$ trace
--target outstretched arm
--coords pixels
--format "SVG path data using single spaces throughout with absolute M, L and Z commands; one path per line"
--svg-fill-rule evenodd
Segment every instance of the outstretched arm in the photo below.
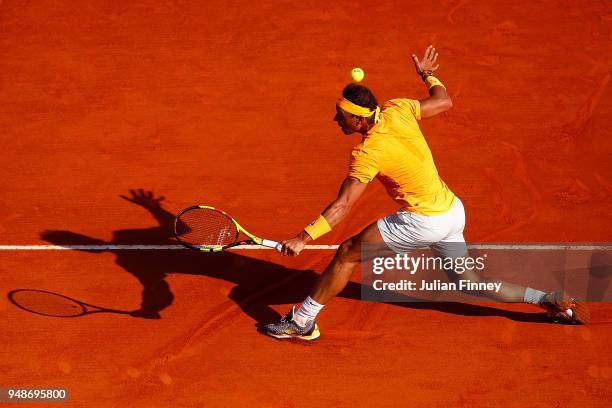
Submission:
M 431 44 L 425 51 L 423 58 L 420 61 L 413 53 L 412 57 L 417 73 L 427 84 L 430 96 L 420 101 L 421 113 L 421 118 L 426 118 L 431 117 L 448 110 L 452 107 L 452 101 L 445 88 L 441 84 L 432 86 L 428 82 L 427 77 L 433 77 L 434 72 L 439 68 L 439 64 L 436 64 L 438 56 L 434 47 Z
M 350 211 L 353 205 L 364 192 L 368 184 L 359 181 L 348 176 L 343 182 L 340 188 L 337 198 L 327 206 L 322 215 L 332 228 L 340 223 Z M 304 229 L 295 237 L 288 240 L 282 241 L 283 247 L 282 251 L 284 255 L 297 256 L 303 249 L 307 242 L 313 240 Z

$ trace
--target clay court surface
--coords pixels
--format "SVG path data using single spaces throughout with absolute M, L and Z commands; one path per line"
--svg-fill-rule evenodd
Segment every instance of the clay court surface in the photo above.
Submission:
M 424 98 L 427 94 L 408 57 L 434 43 L 440 52 L 440 77 L 454 99 L 452 111 L 421 123 L 443 179 L 464 202 L 468 219 L 465 236 L 472 242 L 538 243 L 551 242 L 610 243 L 612 197 L 610 64 L 612 8 L 607 1 L 514 1 L 354 2 L 230 1 L 48 2 L 0 1 L 0 158 L 0 245 L 123 244 L 172 245 L 170 221 L 180 208 L 199 203 L 222 207 L 253 232 L 278 240 L 293 236 L 329 203 L 345 175 L 350 149 L 360 139 L 343 135 L 332 120 L 336 100 L 353 66 L 363 67 L 368 85 L 381 101 L 396 97 Z M 593 324 L 587 327 L 546 324 L 539 310 L 528 305 L 419 303 L 385 304 L 362 302 L 355 283 L 324 309 L 318 320 L 323 336 L 310 345 L 276 341 L 256 333 L 255 322 L 275 320 L 307 295 L 312 284 L 334 253 L 330 250 L 307 250 L 297 258 L 285 258 L 271 250 L 246 250 L 213 256 L 186 250 L 16 251 L 0 251 L 0 387 L 69 387 L 70 401 L 56 406 L 93 407 L 313 407 L 417 407 L 426 406 L 605 407 L 612 400 L 611 304 L 591 303 Z M 52 291 L 98 306 L 129 312 L 144 306 L 161 309 L 161 319 L 151 320 L 118 313 L 97 313 L 75 318 L 44 317 L 17 308 L 6 297 L 10 291 L 27 288 Z M 397 209 L 375 181 L 346 222 L 316 243 L 336 245 L 377 218 Z M 130 203 L 130 189 L 141 189 L 165 197 L 159 208 L 144 200 Z

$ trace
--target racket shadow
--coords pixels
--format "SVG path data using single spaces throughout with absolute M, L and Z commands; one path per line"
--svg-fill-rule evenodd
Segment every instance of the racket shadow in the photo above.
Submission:
M 86 303 L 64 295 L 49 291 L 36 289 L 16 289 L 9 292 L 7 296 L 9 301 L 17 307 L 25 311 L 43 316 L 67 318 L 78 317 L 96 313 L 106 313 L 131 314 L 127 311 L 107 308 Z
M 95 253 L 110 252 L 115 255 L 115 263 L 138 280 L 143 286 L 140 309 L 130 312 L 123 312 L 135 317 L 157 319 L 161 317 L 160 312 L 172 304 L 174 296 L 166 280 L 167 276 L 173 273 L 205 276 L 226 281 L 235 284 L 228 297 L 239 306 L 242 311 L 258 323 L 266 323 L 280 319 L 280 314 L 272 307 L 277 305 L 298 304 L 306 297 L 319 275 L 315 270 L 292 269 L 272 262 L 242 256 L 232 252 L 210 253 L 205 254 L 190 250 L 138 251 L 106 249 L 80 249 L 86 252 Z M 145 208 L 156 219 L 158 226 L 142 229 L 126 229 L 114 231 L 112 240 L 108 242 L 71 231 L 42 231 L 41 238 L 55 245 L 117 245 L 142 244 L 171 245 L 176 243 L 173 236 L 174 215 L 160 205 L 163 198 L 154 196 L 152 192 L 141 190 L 130 190 L 131 196 L 120 196 L 125 200 Z M 403 297 L 391 304 L 402 308 L 435 310 L 444 313 L 474 316 L 500 316 L 519 321 L 546 322 L 541 313 L 529 313 L 510 311 L 493 307 L 459 303 L 412 302 L 411 298 Z M 361 284 L 350 282 L 339 296 L 350 299 L 361 300 Z

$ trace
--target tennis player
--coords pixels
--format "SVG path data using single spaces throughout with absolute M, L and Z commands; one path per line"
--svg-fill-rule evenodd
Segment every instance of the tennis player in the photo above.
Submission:
M 429 97 L 421 100 L 405 99 L 388 100 L 381 108 L 370 90 L 358 84 L 350 84 L 343 89 L 342 96 L 337 102 L 335 119 L 344 134 L 361 133 L 361 142 L 353 148 L 348 173 L 340 188 L 338 196 L 314 221 L 295 237 L 282 242 L 284 255 L 297 256 L 309 242 L 322 236 L 342 221 L 373 179 L 377 177 L 400 207 L 397 212 L 374 222 L 357 235 L 342 243 L 332 261 L 319 278 L 310 294 L 296 311 L 294 306 L 279 322 L 262 326 L 263 332 L 277 338 L 298 338 L 304 340 L 314 340 L 321 335 L 315 319 L 323 307 L 345 287 L 355 267 L 371 256 L 362 254 L 365 245 L 373 256 L 398 253 L 407 253 L 417 248 L 430 247 L 436 255 L 445 258 L 467 257 L 467 247 L 463 234 L 465 219 L 464 208 L 461 201 L 439 176 L 430 150 L 418 124 L 419 120 L 437 115 L 450 109 L 453 103 L 443 84 L 433 74 L 438 68 L 438 54 L 433 46 L 428 46 L 421 60 L 412 55 L 416 70 L 428 89 Z M 543 306 L 555 320 L 570 323 L 587 323 L 588 311 L 585 305 L 560 292 L 545 292 L 504 282 L 499 292 L 490 291 L 471 293 L 505 302 L 525 302 Z M 452 271 L 446 271 L 452 280 L 467 279 L 473 282 L 488 282 L 472 269 L 459 274 Z

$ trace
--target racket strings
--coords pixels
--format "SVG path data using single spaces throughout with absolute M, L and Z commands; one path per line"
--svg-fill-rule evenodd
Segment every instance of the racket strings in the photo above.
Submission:
M 196 246 L 207 246 L 216 247 L 228 245 L 236 241 L 238 237 L 239 233 L 233 221 L 226 215 L 213 209 L 194 208 L 187 211 L 178 218 L 176 226 L 176 232 L 179 239 L 185 243 Z

